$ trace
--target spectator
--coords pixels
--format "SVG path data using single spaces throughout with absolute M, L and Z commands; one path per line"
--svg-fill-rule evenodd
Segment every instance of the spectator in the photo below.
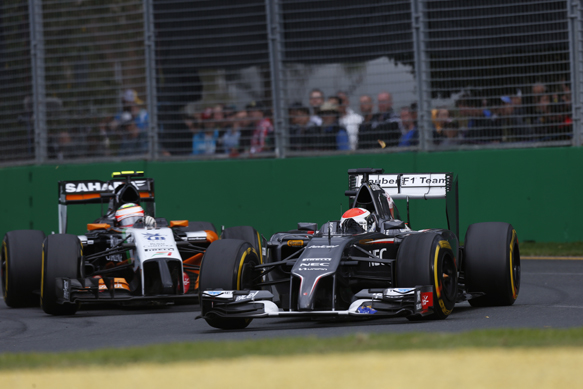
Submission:
M 309 99 L 309 103 L 312 110 L 312 115 L 309 120 L 316 126 L 321 126 L 322 120 L 319 115 L 320 107 L 324 102 L 324 95 L 322 91 L 316 88 L 310 92 Z
M 450 119 L 443 124 L 442 131 L 442 137 L 440 142 L 440 146 L 442 147 L 455 146 L 460 144 L 464 141 L 458 130 L 458 122 Z
M 340 114 L 337 105 L 331 101 L 327 101 L 320 107 L 320 114 L 322 118 L 322 124 L 320 134 L 320 148 L 327 150 L 350 150 L 348 134 L 344 127 L 340 126 L 339 121 Z
M 418 144 L 418 140 L 419 136 L 417 128 L 414 121 L 413 116 L 409 107 L 402 107 L 400 111 L 400 116 L 401 128 L 405 131 L 400 138 L 398 146 L 401 147 L 405 147 L 414 146 Z
M 444 107 L 432 110 L 432 121 L 434 128 L 433 135 L 434 141 L 439 142 L 439 139 L 443 137 L 443 129 L 446 123 L 451 121 L 449 110 Z
M 223 152 L 229 156 L 234 157 L 239 155 L 239 149 L 241 133 L 244 124 L 247 120 L 247 111 L 240 111 L 233 115 L 231 119 L 231 125 L 227 127 L 222 137 L 221 136 L 221 141 L 223 148 Z
M 531 136 L 529 129 L 525 127 L 525 124 L 521 115 L 516 115 L 516 107 L 514 102 L 518 102 L 518 100 L 509 96 L 502 96 L 500 100 L 502 104 L 498 110 L 497 117 L 498 124 L 502 132 L 503 140 L 510 142 L 516 142 L 525 141 L 527 136 Z
M 347 93 L 338 90 L 337 95 L 340 99 L 339 109 L 340 113 L 340 125 L 344 127 L 348 133 L 350 149 L 352 150 L 356 150 L 358 143 L 358 135 L 359 127 L 363 121 L 363 117 L 355 112 L 350 108 L 350 102 Z
M 137 92 L 132 89 L 127 89 L 124 93 L 123 98 L 124 104 L 123 111 L 131 113 L 134 120 L 138 129 L 142 132 L 147 132 L 148 128 L 148 114 L 146 110 L 142 108 L 144 103 L 138 96 Z
M 147 153 L 147 143 L 146 132 L 140 130 L 137 125 L 135 118 L 128 112 L 123 112 L 120 119 L 121 139 L 118 154 L 120 156 L 140 155 Z
M 397 146 L 401 135 L 401 131 L 399 127 L 399 118 L 394 114 L 392 106 L 392 97 L 390 93 L 386 92 L 380 92 L 377 98 L 378 113 L 374 114 L 371 119 L 370 124 L 364 120 L 359 131 L 359 148 L 363 149 L 379 147 L 377 145 L 386 146 Z
M 314 139 L 315 134 L 319 133 L 319 127 L 315 126 L 310 120 L 310 112 L 309 108 L 302 106 L 301 103 L 295 103 L 289 111 L 294 115 L 290 115 L 291 123 L 289 132 L 290 136 L 290 149 L 296 151 L 303 151 L 312 149 L 315 147 L 311 143 Z
M 254 101 L 247 105 L 247 111 L 251 121 L 255 128 L 252 135 L 250 153 L 252 154 L 256 154 L 268 151 L 271 151 L 272 147 L 273 127 L 271 121 L 265 117 L 265 107 L 259 102 Z
M 213 111 L 211 108 L 207 108 L 201 115 L 202 129 L 197 132 L 193 135 L 192 152 L 193 155 L 210 155 L 216 153 L 217 141 L 219 137 L 219 131 L 216 127 L 213 118 Z
M 470 116 L 468 119 L 467 127 L 467 131 L 465 136 L 467 143 L 480 144 L 492 142 L 500 142 L 502 139 L 502 132 L 499 124 L 486 105 L 487 100 L 477 98 L 475 99 L 469 99 L 466 111 Z

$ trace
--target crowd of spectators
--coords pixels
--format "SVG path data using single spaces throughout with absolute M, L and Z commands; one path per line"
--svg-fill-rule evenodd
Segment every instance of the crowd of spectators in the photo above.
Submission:
M 571 95 L 567 84 L 554 85 L 552 90 L 544 84 L 536 83 L 524 93 L 518 88 L 511 94 L 487 98 L 466 92 L 461 94 L 455 101 L 455 106 L 431 109 L 430 129 L 426 134 L 427 140 L 437 147 L 450 148 L 461 145 L 506 143 L 511 142 L 544 142 L 558 140 L 568 140 L 572 136 Z M 376 97 L 376 105 L 372 95 L 359 96 L 359 114 L 351 109 L 347 92 L 341 91 L 326 98 L 321 90 L 313 89 L 309 96 L 309 108 L 298 102 L 289 107 L 289 143 L 292 150 L 350 150 L 409 147 L 418 145 L 420 136 L 416 102 L 402 107 L 396 113 L 393 105 L 393 95 L 383 90 Z
M 566 83 L 551 86 L 537 83 L 527 88 L 517 89 L 506 95 L 485 97 L 466 92 L 458 96 L 453 107 L 444 106 L 431 109 L 430 127 L 424 137 L 436 147 L 454 148 L 461 145 L 490 144 L 514 142 L 544 142 L 556 140 L 568 140 L 572 135 L 571 108 L 571 91 Z M 416 147 L 420 139 L 417 106 L 416 102 L 394 109 L 392 93 L 383 90 L 375 96 L 363 95 L 358 97 L 358 110 L 350 106 L 349 93 L 341 90 L 327 97 L 321 89 L 312 89 L 309 94 L 307 106 L 297 101 L 288 107 L 287 145 L 290 151 L 342 151 Z M 161 154 L 169 156 L 184 155 L 222 155 L 230 157 L 259 155 L 276 151 L 272 111 L 260 101 L 251 101 L 242 109 L 226 104 L 215 104 L 200 110 L 185 111 L 177 130 L 162 132 L 158 149 Z M 85 156 L 134 156 L 148 154 L 148 112 L 135 90 L 129 89 L 122 94 L 123 109 L 114 116 L 101 122 L 98 129 L 87 134 Z M 63 130 L 53 141 L 54 154 L 61 156 L 77 150 L 75 138 Z

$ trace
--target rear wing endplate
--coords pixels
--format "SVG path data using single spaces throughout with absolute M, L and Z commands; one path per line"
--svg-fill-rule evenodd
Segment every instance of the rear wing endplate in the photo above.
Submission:
M 412 199 L 446 199 L 446 213 L 449 229 L 459 237 L 459 226 L 458 179 L 451 172 L 441 173 L 403 173 L 385 174 L 383 169 L 360 168 L 362 169 L 349 169 L 349 190 L 345 192 L 352 202 L 358 190 L 363 183 L 374 183 L 378 185 L 389 195 L 394 199 L 403 199 L 407 200 Z

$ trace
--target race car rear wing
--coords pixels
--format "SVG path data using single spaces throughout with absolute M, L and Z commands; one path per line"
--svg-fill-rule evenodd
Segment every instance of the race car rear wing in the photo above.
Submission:
M 361 169 L 348 169 L 349 181 L 349 190 L 345 193 L 350 199 L 352 204 L 358 190 L 363 183 L 374 183 L 378 185 L 389 195 L 394 199 L 404 199 L 408 201 L 411 199 L 446 199 L 446 215 L 448 222 L 449 229 L 459 237 L 459 223 L 458 184 L 457 175 L 455 178 L 453 173 L 402 173 L 384 174 L 384 169 L 361 168 Z
M 133 172 L 114 173 L 114 177 L 120 177 L 109 181 L 89 180 L 58 181 L 58 193 L 59 233 L 66 233 L 67 227 L 67 206 L 74 204 L 108 204 L 110 199 L 114 196 L 115 189 L 129 180 L 136 189 L 139 195 L 139 202 L 144 203 L 146 214 L 155 217 L 154 179 L 150 178 L 141 178 L 143 172 Z

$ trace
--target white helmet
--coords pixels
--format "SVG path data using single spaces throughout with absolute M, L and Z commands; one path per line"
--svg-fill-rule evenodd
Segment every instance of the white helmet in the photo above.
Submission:
M 128 203 L 123 205 L 116 211 L 115 216 L 115 221 L 117 226 L 122 227 L 131 227 L 136 222 L 144 217 L 144 212 L 143 208 L 136 204 L 132 203 Z
M 341 226 L 344 226 L 347 220 L 352 220 L 362 227 L 365 232 L 370 232 L 376 230 L 376 218 L 368 210 L 361 208 L 353 208 L 348 210 L 343 214 L 340 222 Z

